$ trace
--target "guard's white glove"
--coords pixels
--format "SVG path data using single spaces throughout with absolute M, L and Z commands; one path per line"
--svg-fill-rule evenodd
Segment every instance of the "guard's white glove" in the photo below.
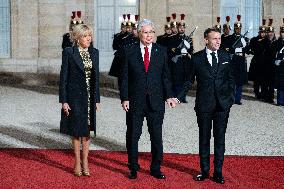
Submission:
M 279 66 L 282 60 L 275 60 L 274 64 L 277 66 Z
M 184 40 L 184 44 L 188 50 L 189 48 L 190 50 L 190 43 L 187 42 L 189 41 Z
M 243 37 L 241 39 L 242 47 L 246 47 L 247 43 Z
M 242 48 L 236 48 L 235 51 L 235 53 L 242 53 Z
M 280 55 L 283 51 L 284 49 L 284 45 L 281 50 L 279 51 Z
M 186 48 L 182 48 L 181 50 L 181 54 L 187 54 L 188 53 Z

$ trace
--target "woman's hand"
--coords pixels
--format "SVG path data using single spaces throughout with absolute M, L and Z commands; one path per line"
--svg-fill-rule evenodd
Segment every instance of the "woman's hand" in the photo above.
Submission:
M 129 101 L 123 101 L 122 104 L 123 109 L 127 112 L 128 112 L 129 108 Z
M 71 109 L 68 103 L 62 103 L 62 108 L 64 112 L 66 115 L 67 116 L 69 116 L 69 112 Z
M 96 111 L 99 111 L 100 109 L 100 103 L 96 103 Z

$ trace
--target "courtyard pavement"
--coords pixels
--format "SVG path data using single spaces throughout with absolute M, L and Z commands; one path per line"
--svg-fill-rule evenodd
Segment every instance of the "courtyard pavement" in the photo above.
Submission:
M 51 149 L 65 149 L 71 148 L 70 138 L 59 133 L 60 111 L 61 106 L 58 102 L 58 95 L 41 93 L 33 90 L 29 90 L 0 85 L 0 148 L 28 148 Z M 248 95 L 248 98 L 243 100 L 243 105 L 234 105 L 231 109 L 229 121 L 226 136 L 226 155 L 278 156 L 284 156 L 284 107 L 281 107 L 258 101 Z M 173 109 L 166 108 L 163 131 L 164 152 L 175 153 L 198 154 L 198 130 L 195 113 L 193 109 L 195 97 L 187 97 L 189 103 L 180 105 Z M 126 130 L 125 119 L 125 112 L 122 110 L 119 98 L 101 97 L 101 107 L 97 114 L 97 136 L 92 138 L 91 150 L 99 150 L 122 151 L 126 150 L 125 145 L 125 134 Z M 150 141 L 147 129 L 146 122 L 144 122 L 143 131 L 139 144 L 139 151 L 150 152 Z M 211 151 L 213 154 L 213 147 Z M 213 142 L 213 136 L 211 140 Z

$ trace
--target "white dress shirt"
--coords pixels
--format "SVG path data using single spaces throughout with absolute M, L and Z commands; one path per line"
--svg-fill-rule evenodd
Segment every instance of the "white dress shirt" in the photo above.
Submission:
M 212 66 L 212 55 L 210 54 L 214 51 L 212 51 L 206 47 L 206 50 L 207 58 L 211 66 Z M 217 50 L 213 52 L 215 52 L 216 60 L 217 58 L 217 64 L 219 62 L 218 59 L 218 57 Z
M 140 41 L 140 47 L 143 60 L 144 62 L 144 58 L 145 51 L 144 47 L 145 47 Z M 148 48 L 149 56 L 149 60 L 150 62 L 151 55 L 152 43 L 148 46 L 147 45 Z

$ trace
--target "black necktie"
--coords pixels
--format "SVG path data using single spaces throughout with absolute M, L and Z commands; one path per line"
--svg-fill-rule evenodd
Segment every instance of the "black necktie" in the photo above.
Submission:
M 211 53 L 212 59 L 212 68 L 213 72 L 217 72 L 218 66 L 216 55 L 216 53 L 214 52 Z

